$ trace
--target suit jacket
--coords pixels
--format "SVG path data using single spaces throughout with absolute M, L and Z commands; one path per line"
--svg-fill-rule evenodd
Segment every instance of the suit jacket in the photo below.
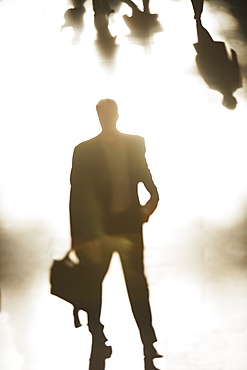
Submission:
M 106 159 L 102 144 L 101 133 L 99 135 L 87 141 L 81 143 L 75 147 L 73 155 L 71 175 L 70 212 L 70 218 L 72 242 L 78 238 L 83 241 L 99 238 L 104 235 L 108 234 L 108 227 L 112 219 L 111 208 L 112 186 Z M 158 198 L 158 193 L 145 159 L 145 145 L 144 140 L 141 136 L 129 135 L 120 133 L 126 149 L 127 161 L 127 171 L 130 190 L 130 207 L 127 212 L 127 217 L 129 226 L 123 225 L 122 231 L 136 232 L 140 230 L 142 222 L 141 219 L 140 204 L 138 196 L 137 186 L 139 182 L 143 182 L 150 195 Z

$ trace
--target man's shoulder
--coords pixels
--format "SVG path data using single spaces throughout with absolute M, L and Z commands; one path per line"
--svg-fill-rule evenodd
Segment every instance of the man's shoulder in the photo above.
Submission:
M 84 141 L 75 146 L 75 151 L 79 152 L 81 151 L 90 150 L 92 146 L 95 146 L 93 145 L 97 144 L 98 140 L 98 136 L 97 136 L 95 137 L 94 137 L 90 139 Z
M 144 140 L 144 138 L 142 136 L 130 134 L 121 133 L 122 136 L 124 140 L 125 140 L 131 143 L 131 142 L 136 143 L 145 141 Z

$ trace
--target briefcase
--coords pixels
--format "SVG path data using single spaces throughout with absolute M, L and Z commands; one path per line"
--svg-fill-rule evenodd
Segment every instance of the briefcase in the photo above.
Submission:
M 52 294 L 68 302 L 73 305 L 74 324 L 76 328 L 81 326 L 79 318 L 78 313 L 80 309 L 85 310 L 85 297 L 83 293 L 83 285 L 85 285 L 85 277 L 83 273 L 83 269 L 80 263 L 77 263 L 71 259 L 70 255 L 71 251 L 69 251 L 63 259 L 58 260 L 54 260 L 51 268 L 50 273 L 51 294 Z

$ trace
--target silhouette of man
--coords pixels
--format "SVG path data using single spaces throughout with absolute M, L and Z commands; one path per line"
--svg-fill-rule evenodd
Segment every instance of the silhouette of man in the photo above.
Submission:
M 70 2 L 73 7 L 66 10 L 64 14 L 64 18 L 65 22 L 61 27 L 61 32 L 64 28 L 68 27 L 72 27 L 74 32 L 74 36 L 71 44 L 75 44 L 79 43 L 80 39 L 84 26 L 84 21 L 83 17 L 86 11 L 84 4 L 86 0 L 71 0 Z
M 118 252 L 122 265 L 131 306 L 140 334 L 144 346 L 145 366 L 146 370 L 155 370 L 152 360 L 160 356 L 153 345 L 157 340 L 152 324 L 151 311 L 149 301 L 149 293 L 146 278 L 144 272 L 142 226 L 149 218 L 156 208 L 158 203 L 159 197 L 145 158 L 145 148 L 144 139 L 139 136 L 123 134 L 117 130 L 116 125 L 118 118 L 118 108 L 116 102 L 110 99 L 102 99 L 96 106 L 97 111 L 102 130 L 99 135 L 87 141 L 81 143 L 74 149 L 71 174 L 70 217 L 71 226 L 72 247 L 76 252 L 87 276 L 88 287 L 86 310 L 88 314 L 88 325 L 93 338 L 93 347 L 98 349 L 101 353 L 105 351 L 105 357 L 109 357 L 111 352 L 105 343 L 106 339 L 100 319 L 102 296 L 102 283 L 108 269 L 113 252 Z M 137 190 L 137 186 L 141 181 L 150 194 L 150 198 L 144 206 L 140 205 Z
M 242 80 L 239 66 L 236 52 L 231 48 L 231 56 L 227 51 L 225 43 L 220 41 L 214 41 L 209 33 L 202 25 L 200 21 L 197 21 L 197 27 L 198 43 L 194 44 L 195 49 L 197 53 L 196 60 L 198 69 L 205 82 L 207 83 L 209 87 L 222 93 L 223 97 L 222 104 L 229 109 L 236 109 L 237 101 L 233 94 L 238 88 L 242 87 Z

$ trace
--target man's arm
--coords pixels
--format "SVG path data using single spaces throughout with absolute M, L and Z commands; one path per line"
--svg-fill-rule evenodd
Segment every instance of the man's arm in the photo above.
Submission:
M 75 148 L 73 153 L 72 162 L 72 166 L 70 176 L 70 182 L 71 186 L 70 193 L 69 209 L 70 215 L 70 226 L 72 242 L 72 246 L 78 243 L 81 238 L 81 234 L 82 230 L 81 226 L 82 222 L 81 207 L 83 200 L 82 194 L 83 190 L 82 182 L 80 178 L 82 176 L 81 172 L 79 168 L 79 158 L 77 152 L 77 148 Z
M 89 176 L 87 168 L 87 163 L 84 163 L 85 159 L 83 153 L 80 148 L 76 147 L 73 154 L 72 165 L 70 179 L 71 186 L 70 195 L 70 202 L 69 206 L 70 214 L 70 224 L 72 241 L 72 245 L 77 244 L 83 240 L 87 239 L 87 234 L 90 232 L 89 221 L 91 218 L 90 212 L 91 210 L 89 202 L 90 202 L 90 197 L 89 190 L 90 192 Z
M 143 222 L 147 222 L 152 214 L 155 210 L 157 207 L 159 199 L 159 196 L 157 188 L 155 184 L 154 183 L 150 170 L 149 170 L 145 155 L 146 151 L 145 142 L 143 138 L 142 137 L 141 144 L 141 158 L 139 172 L 140 170 L 140 182 L 142 182 L 149 193 L 150 194 L 150 198 L 145 205 L 142 206 L 141 211 L 142 209 Z
M 144 222 L 148 222 L 149 218 L 155 210 L 157 207 L 159 199 L 158 197 L 151 197 L 147 203 L 144 206 L 143 205 L 141 210 L 142 214 L 142 221 Z
M 70 179 L 71 183 L 70 200 L 70 224 L 71 230 L 72 246 L 87 241 L 96 239 L 102 236 L 102 225 L 100 216 L 101 212 L 100 206 L 95 189 L 95 184 L 91 175 L 92 167 L 90 160 L 90 149 L 87 143 L 86 147 L 83 143 L 75 148 L 73 155 L 72 166 Z

